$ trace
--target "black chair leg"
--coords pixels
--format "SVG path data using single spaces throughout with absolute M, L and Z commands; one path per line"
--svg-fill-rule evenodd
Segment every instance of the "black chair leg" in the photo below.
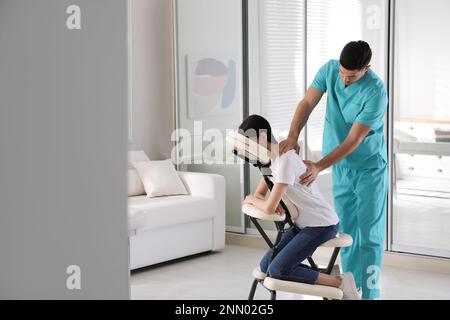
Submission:
M 276 300 L 276 291 L 271 291 L 271 300 Z
M 327 267 L 326 274 L 330 275 L 336 262 L 338 256 L 340 252 L 340 248 L 335 248 L 333 252 L 332 256 Z
M 255 279 L 252 284 L 251 290 L 249 295 L 248 300 L 253 300 L 254 298 L 254 297 L 258 283 L 258 281 L 259 280 Z

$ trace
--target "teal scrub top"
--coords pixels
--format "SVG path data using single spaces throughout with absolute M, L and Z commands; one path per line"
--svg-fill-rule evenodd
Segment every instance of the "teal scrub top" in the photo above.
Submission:
M 327 103 L 323 141 L 323 156 L 325 157 L 345 141 L 355 121 L 372 129 L 372 130 L 357 149 L 347 157 L 335 165 L 345 168 L 354 169 L 373 169 L 385 167 L 387 163 L 387 150 L 384 135 L 384 121 L 388 103 L 388 97 L 386 88 L 382 80 L 370 69 L 364 77 L 346 88 L 340 77 L 340 64 L 338 60 L 331 60 L 320 69 L 311 86 L 322 92 L 327 94 Z

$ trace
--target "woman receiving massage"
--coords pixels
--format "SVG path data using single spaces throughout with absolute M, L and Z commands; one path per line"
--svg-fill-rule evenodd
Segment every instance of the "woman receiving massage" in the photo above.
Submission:
M 360 300 L 360 293 L 356 287 L 352 273 L 346 273 L 340 276 L 327 275 L 313 270 L 302 262 L 312 255 L 319 246 L 336 237 L 339 227 L 339 220 L 335 211 L 325 200 L 316 183 L 306 186 L 299 184 L 300 177 L 308 170 L 300 156 L 293 150 L 279 156 L 279 145 L 272 135 L 272 130 L 268 121 L 261 116 L 253 115 L 246 119 L 239 128 L 239 133 L 252 140 L 269 151 L 271 160 L 271 169 L 274 180 L 274 186 L 268 198 L 266 196 L 268 189 L 265 179 L 261 180 L 254 194 L 247 197 L 245 203 L 254 206 L 267 213 L 282 214 L 283 210 L 280 205 L 281 197 L 286 196 L 298 209 L 301 213 L 299 217 L 295 222 L 295 226 L 290 228 L 283 236 L 278 246 L 274 249 L 269 249 L 263 257 L 260 263 L 260 270 L 272 278 L 281 280 L 333 287 L 341 289 L 345 300 Z

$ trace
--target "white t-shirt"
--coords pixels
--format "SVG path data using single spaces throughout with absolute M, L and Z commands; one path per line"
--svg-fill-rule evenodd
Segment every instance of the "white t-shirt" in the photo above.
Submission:
M 284 195 L 298 208 L 300 214 L 295 223 L 302 229 L 306 227 L 324 227 L 338 224 L 339 220 L 335 211 L 329 203 L 328 204 L 315 182 L 310 187 L 304 186 L 299 183 L 300 177 L 308 170 L 300 156 L 293 150 L 292 150 L 273 161 L 271 167 L 272 173 L 275 183 L 285 184 L 289 185 Z

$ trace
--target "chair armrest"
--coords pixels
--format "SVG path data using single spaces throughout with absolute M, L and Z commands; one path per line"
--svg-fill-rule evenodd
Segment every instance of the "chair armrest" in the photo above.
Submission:
M 265 221 L 276 222 L 282 222 L 286 220 L 286 215 L 284 214 L 280 215 L 275 213 L 271 214 L 267 213 L 260 209 L 255 206 L 247 204 L 242 205 L 242 212 L 248 216 L 254 218 Z

